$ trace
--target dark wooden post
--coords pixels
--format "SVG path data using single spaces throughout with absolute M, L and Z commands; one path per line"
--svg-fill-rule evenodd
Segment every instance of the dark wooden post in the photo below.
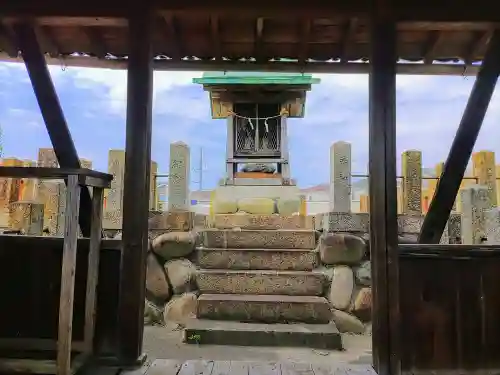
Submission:
M 119 359 L 125 364 L 132 364 L 142 355 L 143 318 L 144 308 L 146 259 L 148 243 L 148 217 L 150 182 L 151 146 L 152 121 L 153 63 L 151 44 L 152 11 L 143 3 L 141 8 L 134 9 L 129 18 L 129 37 L 130 49 L 128 65 L 127 108 L 126 133 L 126 157 L 124 181 L 123 212 L 123 251 L 122 251 L 118 333 L 119 337 Z
M 500 73 L 500 30 L 496 30 L 489 43 L 487 51 L 479 71 L 457 131 L 451 147 L 435 192 L 422 226 L 419 238 L 419 243 L 439 243 L 457 195 L 481 127 Z
M 391 340 L 391 333 L 398 328 L 398 256 L 397 219 L 396 165 L 396 26 L 393 20 L 375 17 L 372 21 L 371 38 L 371 61 L 369 79 L 369 159 L 370 241 L 373 282 L 373 355 L 374 366 L 379 374 L 389 374 L 397 364 L 394 360 L 399 357 Z
M 35 95 L 59 164 L 61 168 L 81 168 L 80 163 L 76 149 L 54 86 L 43 54 L 38 43 L 35 32 L 32 26 L 28 24 L 15 24 L 13 27 L 17 42 L 27 69 Z M 80 197 L 80 207 L 79 224 L 83 235 L 87 237 L 90 236 L 91 220 L 91 200 L 90 193 L 87 187 L 82 187 Z

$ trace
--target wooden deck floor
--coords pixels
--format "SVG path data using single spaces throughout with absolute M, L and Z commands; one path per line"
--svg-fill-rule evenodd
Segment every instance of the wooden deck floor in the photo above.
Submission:
M 181 361 L 161 359 L 158 359 L 144 364 L 142 368 L 131 371 L 122 371 L 119 375 L 377 375 L 372 367 L 364 365 L 334 366 L 317 365 L 304 363 L 282 362 L 258 362 L 236 361 L 219 361 L 197 360 Z

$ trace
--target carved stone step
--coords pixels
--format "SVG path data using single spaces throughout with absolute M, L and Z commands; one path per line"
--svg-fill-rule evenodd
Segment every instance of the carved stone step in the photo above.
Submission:
M 316 232 L 312 230 L 227 230 L 209 229 L 202 232 L 203 236 L 203 241 L 204 247 L 211 248 L 237 248 L 241 249 L 248 248 L 281 249 L 294 249 L 298 248 L 303 249 L 314 249 L 316 246 Z
M 188 322 L 184 331 L 184 342 L 192 344 L 211 344 L 222 345 L 255 346 L 310 347 L 308 348 L 343 350 L 342 339 L 340 334 L 334 323 L 326 324 L 276 324 L 246 323 L 210 320 L 200 320 L 196 319 Z
M 263 270 L 218 270 L 202 269 L 197 272 L 196 279 L 198 287 L 201 293 L 224 294 L 243 294 L 286 295 L 309 296 L 321 296 L 326 286 L 326 279 L 324 274 L 312 271 L 285 271 Z
M 328 301 L 324 297 L 307 296 L 265 295 L 246 295 L 224 294 L 203 294 L 198 298 L 197 313 L 197 317 L 201 319 L 224 320 L 246 322 L 282 323 L 299 322 L 315 324 L 326 324 L 330 322 L 332 315 Z
M 198 248 L 197 253 L 199 267 L 206 269 L 228 269 L 245 270 L 249 269 L 258 270 L 312 270 L 319 265 L 318 251 L 306 249 L 240 249 L 218 248 Z
M 269 215 L 237 214 L 215 214 L 213 223 L 215 228 L 220 229 L 228 229 L 239 228 L 243 230 L 276 230 L 283 229 L 290 230 L 303 229 L 314 230 L 314 217 L 310 216 L 303 216 L 297 215 L 293 216 Z

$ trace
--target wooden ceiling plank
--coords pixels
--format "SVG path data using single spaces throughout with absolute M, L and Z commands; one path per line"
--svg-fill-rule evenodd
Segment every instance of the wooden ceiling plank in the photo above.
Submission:
M 264 26 L 265 19 L 263 17 L 259 17 L 256 19 L 255 28 L 255 36 L 254 34 L 255 41 L 254 52 L 254 56 L 258 62 L 264 62 L 266 59 L 264 55 L 264 48 L 263 44 L 264 44 L 263 40 Z
M 304 19 L 300 21 L 299 45 L 298 52 L 299 60 L 299 65 L 303 65 L 307 63 L 309 48 L 308 44 L 310 39 L 311 33 L 312 21 L 309 19 Z
M 103 59 L 107 56 L 108 52 L 108 47 L 107 49 L 106 43 L 101 33 L 96 28 L 88 27 L 83 27 L 83 31 L 88 40 L 91 47 L 92 47 L 92 51 L 95 51 L 95 54 L 98 58 Z
M 180 26 L 176 15 L 172 13 L 163 14 L 163 18 L 167 33 L 168 43 L 173 49 L 171 58 L 175 60 L 181 60 L 185 55 L 182 46 L 182 40 Z
M 358 25 L 358 18 L 350 18 L 345 24 L 343 28 L 342 37 L 341 42 L 340 40 L 339 57 L 341 62 L 344 63 L 346 62 L 350 47 L 357 29 Z
M 467 48 L 464 55 L 464 60 L 467 65 L 472 64 L 473 60 L 477 57 L 481 49 L 488 43 L 491 38 L 493 34 L 494 30 L 490 28 L 489 30 L 485 31 L 477 31 L 475 32 L 471 42 Z
M 432 64 L 433 60 L 437 58 L 438 48 L 444 35 L 441 31 L 437 30 L 433 30 L 428 33 L 427 41 L 425 41 L 421 55 L 423 56 L 425 64 Z
M 211 17 L 210 18 L 210 29 L 211 41 L 214 52 L 215 57 L 214 55 L 216 61 L 221 61 L 223 57 L 222 54 L 222 45 L 220 29 L 220 20 L 218 16 L 213 16 Z
M 17 47 L 17 43 L 14 35 L 12 31 L 8 25 L 0 21 L 0 47 L 9 57 L 13 58 L 17 58 L 19 53 L 19 49 Z

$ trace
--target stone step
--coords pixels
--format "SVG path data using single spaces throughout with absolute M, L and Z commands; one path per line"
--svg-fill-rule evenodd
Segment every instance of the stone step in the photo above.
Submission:
M 198 265 L 202 268 L 207 269 L 232 269 L 245 270 L 249 269 L 260 270 L 312 270 L 319 266 L 319 258 L 317 250 L 301 249 L 251 249 L 199 248 L 197 250 Z
M 199 289 L 201 293 L 217 294 L 246 294 L 285 295 L 308 296 L 321 296 L 326 286 L 326 279 L 323 273 L 311 271 L 287 271 L 265 270 L 246 270 L 202 269 L 197 271 L 196 280 Z
M 246 230 L 275 230 L 284 229 L 289 230 L 304 229 L 313 230 L 315 229 L 314 218 L 313 216 L 302 216 L 298 215 L 290 216 L 283 216 L 275 214 L 271 215 L 238 214 L 218 214 L 214 215 L 213 224 L 216 229 L 229 229 L 238 228 Z
M 241 249 L 250 248 L 281 249 L 314 249 L 316 246 L 316 232 L 312 230 L 230 230 L 209 229 L 202 232 L 203 243 L 205 248 L 237 248 Z
M 326 324 L 274 324 L 246 323 L 210 320 L 202 320 L 194 319 L 187 322 L 184 332 L 184 342 L 191 344 L 207 344 L 224 345 L 257 346 L 305 347 L 317 349 L 343 350 L 342 339 L 340 334 L 334 323 Z
M 330 322 L 332 314 L 328 301 L 324 297 L 310 296 L 263 295 L 210 294 L 203 294 L 198 298 L 197 309 L 197 317 L 200 319 L 223 320 L 246 322 L 283 323 L 298 322 L 317 324 L 326 324 Z

